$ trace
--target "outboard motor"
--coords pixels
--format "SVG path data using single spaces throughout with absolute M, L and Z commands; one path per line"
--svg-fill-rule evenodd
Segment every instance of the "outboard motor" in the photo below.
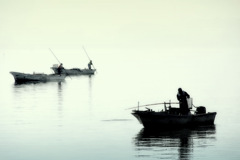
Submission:
M 206 108 L 203 106 L 199 106 L 198 108 L 197 106 L 195 113 L 198 114 L 205 114 L 206 112 Z

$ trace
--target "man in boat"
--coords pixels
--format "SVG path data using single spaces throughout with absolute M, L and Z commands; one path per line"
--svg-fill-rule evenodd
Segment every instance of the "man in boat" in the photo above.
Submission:
M 178 90 L 177 98 L 179 101 L 180 107 L 180 111 L 182 115 L 187 115 L 190 111 L 188 107 L 187 98 L 190 98 L 190 95 L 185 91 L 183 91 L 180 87 Z
M 58 66 L 57 71 L 58 69 L 58 74 L 61 75 L 62 71 L 64 68 L 62 63 Z
M 91 59 L 90 62 L 89 61 L 88 66 L 89 70 L 91 70 L 91 66 L 92 64 L 93 66 L 92 61 Z

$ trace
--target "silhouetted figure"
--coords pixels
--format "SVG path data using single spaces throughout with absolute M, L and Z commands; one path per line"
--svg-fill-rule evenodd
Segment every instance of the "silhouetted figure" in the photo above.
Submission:
M 61 75 L 62 71 L 64 68 L 62 63 L 58 66 L 57 71 L 58 69 L 58 74 Z
M 91 71 L 91 66 L 92 64 L 93 66 L 92 61 L 91 59 L 90 62 L 88 63 L 88 67 Z
M 180 87 L 178 90 L 177 98 L 179 101 L 180 107 L 180 111 L 182 115 L 187 115 L 189 112 L 190 111 L 188 107 L 187 98 L 190 98 L 190 95 L 186 92 L 181 89 Z

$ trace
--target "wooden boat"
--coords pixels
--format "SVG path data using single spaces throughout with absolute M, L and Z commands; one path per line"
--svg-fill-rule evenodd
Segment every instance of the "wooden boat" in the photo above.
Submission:
M 171 104 L 174 104 L 170 102 L 170 103 L 157 103 L 160 104 L 164 104 L 165 108 L 165 110 L 159 111 L 154 111 L 151 109 L 147 108 L 147 110 L 143 111 L 137 110 L 133 110 L 132 115 L 136 117 L 141 124 L 146 128 L 153 128 L 157 129 L 166 128 L 178 127 L 189 126 L 210 125 L 214 124 L 215 117 L 217 113 L 215 112 L 210 112 L 206 113 L 206 108 L 202 106 L 198 107 L 196 107 L 196 111 L 194 113 L 190 113 L 187 115 L 181 115 L 180 113 L 180 109 L 171 107 Z M 169 104 L 169 108 L 165 105 Z M 150 105 L 146 105 L 144 106 L 148 106 Z
M 61 72 L 68 75 L 93 75 L 95 73 L 96 69 L 85 69 L 87 68 L 83 69 L 77 68 L 67 69 L 63 68 Z M 58 65 L 56 65 L 55 64 L 50 68 L 55 72 L 53 73 L 58 74 Z
M 10 72 L 13 76 L 15 80 L 16 83 L 33 82 L 42 82 L 55 81 L 60 82 L 58 81 L 63 81 L 65 79 L 66 75 L 64 74 L 60 75 L 56 74 L 49 74 L 37 73 L 29 74 L 18 72 Z

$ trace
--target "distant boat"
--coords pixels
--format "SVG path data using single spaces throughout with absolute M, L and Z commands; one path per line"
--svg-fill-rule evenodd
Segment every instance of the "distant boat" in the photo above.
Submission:
M 33 82 L 44 82 L 55 81 L 59 82 L 64 80 L 66 76 L 65 74 L 61 75 L 55 74 L 49 74 L 37 73 L 29 74 L 18 72 L 10 72 L 13 76 L 15 80 L 16 83 Z
M 93 75 L 95 73 L 96 69 L 82 69 L 78 68 L 66 69 L 65 68 L 61 70 L 61 73 L 69 75 Z M 53 73 L 58 74 L 58 65 L 56 64 L 55 64 L 50 68 L 55 72 Z
M 176 127 L 176 128 L 180 127 L 189 126 L 210 125 L 214 124 L 215 117 L 217 113 L 215 112 L 210 112 L 206 113 L 206 108 L 202 106 L 198 107 L 197 107 L 195 112 L 187 115 L 181 115 L 180 113 L 180 109 L 171 107 L 171 103 L 158 103 L 160 104 L 164 104 L 165 106 L 165 110 L 159 111 L 154 111 L 151 109 L 147 108 L 147 110 L 143 111 L 137 110 L 133 110 L 132 115 L 136 117 L 141 124 L 146 128 L 160 129 Z M 169 104 L 169 107 L 166 107 L 166 104 Z M 143 105 L 146 106 L 150 106 L 148 105 Z

